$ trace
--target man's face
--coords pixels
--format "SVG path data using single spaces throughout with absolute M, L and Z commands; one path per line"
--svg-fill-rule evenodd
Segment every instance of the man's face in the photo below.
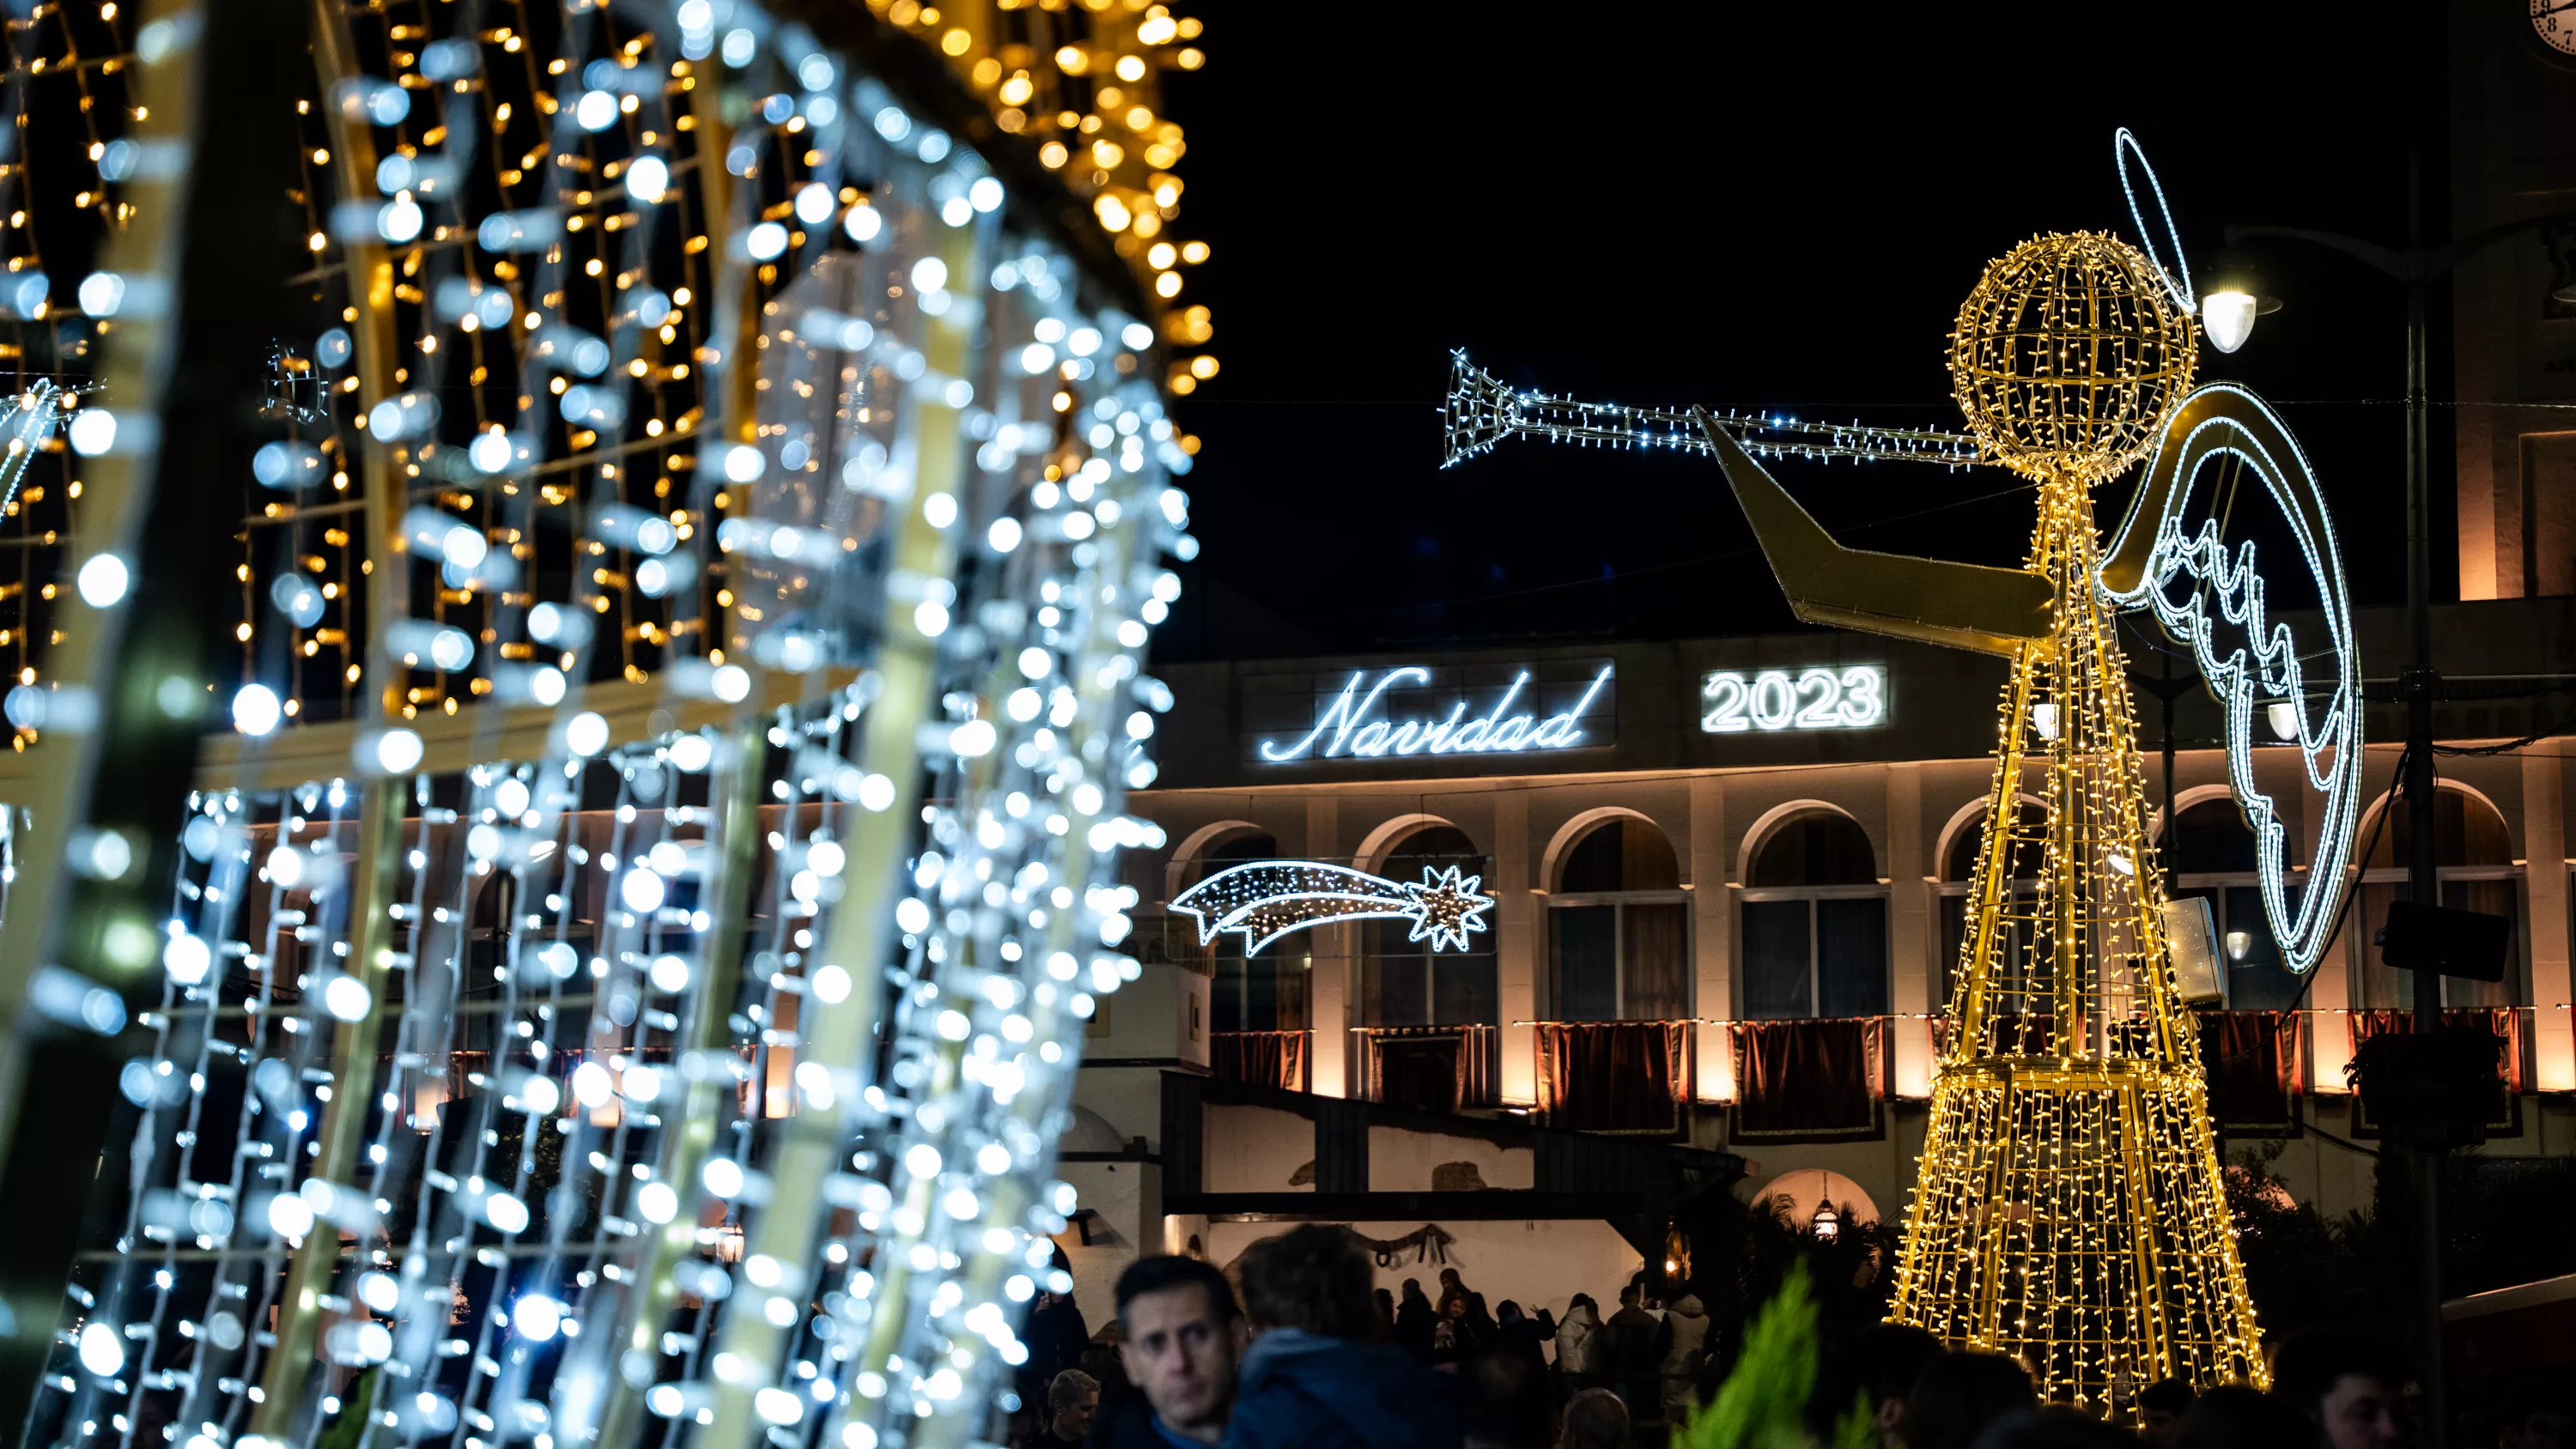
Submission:
M 1060 1437 L 1071 1439 L 1084 1438 L 1088 1436 L 1098 1401 L 1098 1391 L 1091 1391 L 1057 1413 L 1055 1428 Z
M 2138 1429 L 2140 1440 L 2152 1449 L 2171 1449 L 2180 1418 L 2177 1414 L 2162 1409 L 2140 1408 L 2138 1416 Z
M 2394 1388 L 2369 1375 L 2347 1374 L 2319 1401 L 2319 1414 L 2329 1449 L 2390 1449 L 2402 1442 L 2403 1434 L 2398 1418 L 2399 1406 Z
M 1221 1430 L 1233 1402 L 1238 1357 L 1245 1343 L 1244 1325 L 1218 1322 L 1202 1285 L 1186 1284 L 1136 1297 L 1126 1306 L 1127 1340 L 1119 1349 L 1128 1377 L 1140 1387 L 1162 1423 L 1177 1432 L 1199 1438 L 1198 1430 Z

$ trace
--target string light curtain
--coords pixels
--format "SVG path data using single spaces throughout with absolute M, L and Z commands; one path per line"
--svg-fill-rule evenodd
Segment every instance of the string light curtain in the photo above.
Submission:
M 162 987 L 121 1086 L 141 1111 L 107 1230 L 75 1268 L 29 1442 L 277 1449 L 361 1429 L 370 1441 L 963 1444 L 986 1436 L 1026 1353 L 1014 1323 L 1039 1289 L 1068 1290 L 1048 1251 L 1077 1204 L 1051 1173 L 1088 1017 L 1137 967 L 1114 853 L 1161 837 L 1120 811 L 1171 695 L 1140 666 L 1179 586 L 1161 559 L 1195 553 L 1177 475 L 1196 449 L 1164 411 L 1171 336 L 1188 331 L 1152 264 L 1100 266 L 1137 227 L 1064 211 L 1056 162 L 1020 166 L 1014 128 L 922 81 L 995 37 L 862 10 L 800 17 L 729 0 L 614 12 L 583 3 L 343 8 L 312 11 L 315 86 L 298 107 L 310 268 L 286 280 L 268 441 L 246 479 L 240 676 L 225 687 L 237 733 L 207 748 L 155 957 Z M 1133 86 L 1170 58 L 1181 24 L 1160 10 L 1082 26 L 1095 59 Z M 102 4 L 51 25 L 151 51 L 154 17 Z
M 2040 484 L 2028 567 L 2051 580 L 2056 600 L 2048 637 L 2018 646 L 2002 700 L 1997 764 L 1915 1190 L 1909 1205 L 1891 1315 L 1957 1344 L 2015 1354 L 2031 1367 L 2045 1399 L 2104 1411 L 2159 1378 L 2264 1383 L 2268 1378 L 2224 1200 L 2193 1021 L 2177 998 L 2158 913 L 2164 896 L 2145 830 L 2146 804 L 2124 658 L 2093 586 L 2100 563 L 2089 490 L 2142 457 L 2192 379 L 2195 336 L 2151 262 L 2108 235 L 2039 236 L 1991 265 L 1963 307 L 1950 345 L 1954 391 L 1987 456 Z M 2034 850 L 2039 863 L 2037 892 L 2014 888 Z M 2036 823 L 2016 806 L 2025 791 L 2043 803 Z

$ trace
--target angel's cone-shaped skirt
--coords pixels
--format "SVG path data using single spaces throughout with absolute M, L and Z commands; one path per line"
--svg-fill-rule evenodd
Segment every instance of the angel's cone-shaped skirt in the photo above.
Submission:
M 1891 1319 L 1921 1326 L 1955 1345 L 2014 1354 L 2031 1368 L 2044 1399 L 2110 1412 L 2161 1378 L 2265 1383 L 2267 1374 L 2225 1204 L 2192 1017 L 2177 996 L 2165 949 L 2162 887 L 2145 828 L 2144 792 L 2124 663 L 2092 585 L 2098 554 L 2085 488 L 2073 481 L 2044 484 L 2031 564 L 2056 583 L 2057 612 L 2049 638 L 2021 648 L 2003 702 L 1997 767 L 1961 957 L 1941 1030 L 1929 1130 L 1905 1224 Z

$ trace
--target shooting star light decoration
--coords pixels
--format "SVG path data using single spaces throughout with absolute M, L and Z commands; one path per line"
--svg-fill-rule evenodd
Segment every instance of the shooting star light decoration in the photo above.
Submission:
M 1433 950 L 1471 950 L 1470 935 L 1490 929 L 1482 917 L 1495 898 L 1478 892 L 1481 876 L 1462 876 L 1460 867 L 1426 867 L 1421 882 L 1400 882 L 1348 867 L 1308 861 L 1275 860 L 1239 864 L 1210 875 L 1171 901 L 1170 910 L 1191 916 L 1198 924 L 1200 944 L 1212 943 L 1222 931 L 1241 932 L 1247 956 L 1295 931 L 1337 920 L 1376 918 L 1406 919 L 1414 923 L 1409 941 L 1430 940 Z

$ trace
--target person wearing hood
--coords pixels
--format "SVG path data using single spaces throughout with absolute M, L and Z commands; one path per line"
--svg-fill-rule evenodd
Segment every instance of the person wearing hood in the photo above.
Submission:
M 1394 1341 L 1421 1363 L 1429 1363 L 1438 1314 L 1416 1279 L 1407 1278 L 1402 1285 L 1402 1294 L 1395 1316 Z
M 1244 1308 L 1255 1337 L 1243 1361 L 1234 1411 L 1220 1449 L 1460 1449 L 1462 1432 L 1455 1379 L 1425 1370 L 1395 1345 L 1373 1343 L 1372 1266 L 1343 1229 L 1314 1223 L 1252 1245 L 1239 1262 Z
M 1710 1323 L 1697 1296 L 1686 1292 L 1669 1308 L 1664 1321 L 1668 1343 L 1662 1365 L 1663 1398 L 1668 1422 L 1682 1423 L 1697 1400 L 1694 1385 L 1703 1362 Z
M 1594 1300 L 1587 1294 L 1576 1294 L 1571 1301 L 1564 1319 L 1557 1324 L 1555 1366 L 1569 1394 L 1598 1385 L 1601 1320 Z

